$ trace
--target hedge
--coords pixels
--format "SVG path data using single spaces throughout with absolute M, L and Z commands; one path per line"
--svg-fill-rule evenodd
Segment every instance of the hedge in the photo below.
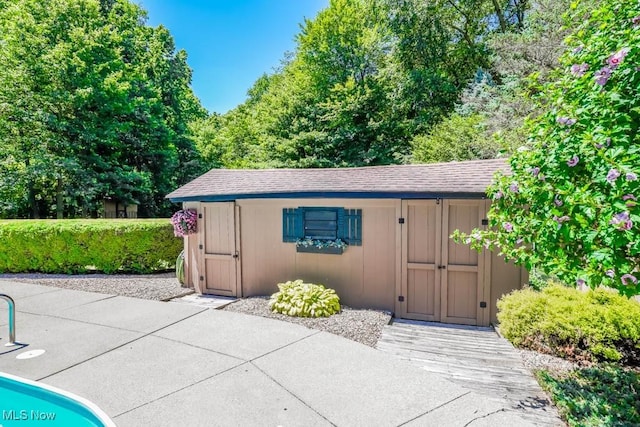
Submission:
M 575 360 L 600 361 L 613 361 L 636 366 L 640 365 L 640 303 L 620 295 L 613 291 L 600 288 L 595 290 L 583 291 L 559 285 L 551 285 L 539 291 L 528 289 L 515 291 L 503 297 L 498 303 L 498 317 L 501 333 L 516 346 L 526 348 Z
M 74 273 L 95 272 L 111 273 L 120 272 L 148 273 L 174 267 L 175 261 L 183 246 L 183 240 L 174 236 L 172 226 L 168 219 L 82 219 L 80 220 L 10 220 L 0 221 L 0 273 L 20 273 L 33 272 L 70 274 Z

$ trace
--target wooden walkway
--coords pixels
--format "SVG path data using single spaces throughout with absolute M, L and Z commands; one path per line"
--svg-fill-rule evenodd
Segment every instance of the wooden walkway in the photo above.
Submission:
M 393 354 L 402 359 L 407 360 L 423 369 L 445 376 L 453 382 L 490 399 L 497 399 L 507 404 L 510 409 L 524 412 L 527 419 L 541 426 L 564 425 L 557 415 L 557 411 L 530 372 L 525 368 L 519 355 L 508 341 L 498 336 L 492 328 L 486 328 L 394 319 L 393 323 L 385 327 L 377 346 L 379 350 Z

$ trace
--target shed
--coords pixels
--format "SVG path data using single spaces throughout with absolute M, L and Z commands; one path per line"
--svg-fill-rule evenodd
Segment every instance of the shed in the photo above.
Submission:
M 503 294 L 519 287 L 527 280 L 526 270 L 513 266 L 489 251 L 478 253 L 467 246 L 453 242 L 449 237 L 456 228 L 466 232 L 484 225 L 490 202 L 485 195 L 495 171 L 509 171 L 507 160 L 496 159 L 433 164 L 321 169 L 212 170 L 170 193 L 168 198 L 198 212 L 198 233 L 185 237 L 185 280 L 200 293 L 242 297 L 269 295 L 277 290 L 277 283 L 298 279 L 323 284 L 336 290 L 343 304 L 356 308 L 386 309 L 401 318 L 473 325 L 488 325 L 496 320 L 496 300 Z

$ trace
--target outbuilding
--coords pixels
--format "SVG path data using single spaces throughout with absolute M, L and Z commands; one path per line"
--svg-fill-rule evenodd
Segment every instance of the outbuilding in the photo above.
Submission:
M 243 297 L 269 295 L 276 291 L 278 283 L 298 279 L 321 284 L 336 290 L 343 304 L 356 308 L 386 309 L 401 318 L 473 325 L 489 325 L 496 318 L 496 301 L 502 294 L 521 287 L 527 279 L 527 271 L 509 264 L 491 251 L 479 253 L 449 238 L 456 228 L 466 232 L 486 226 L 486 216 L 490 203 L 486 196 L 486 190 L 495 172 L 510 170 L 505 159 L 496 159 L 432 164 L 328 169 L 279 169 L 245 170 L 214 169 L 170 193 L 167 197 L 198 213 L 197 233 L 185 237 L 185 280 L 199 293 Z

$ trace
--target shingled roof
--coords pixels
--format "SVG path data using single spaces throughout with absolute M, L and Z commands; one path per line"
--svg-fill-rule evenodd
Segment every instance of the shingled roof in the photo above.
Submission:
M 376 166 L 351 168 L 309 169 L 258 169 L 252 170 L 230 169 L 213 169 L 165 196 L 174 202 L 195 201 L 225 201 L 250 198 L 291 198 L 310 197 L 345 198 L 433 198 L 456 197 L 479 197 L 483 196 L 496 171 L 509 172 L 507 159 L 494 159 L 457 162 L 411 165 Z

